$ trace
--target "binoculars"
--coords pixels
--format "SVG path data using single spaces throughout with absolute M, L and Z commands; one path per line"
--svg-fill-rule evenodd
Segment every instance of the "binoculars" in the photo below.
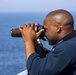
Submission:
M 22 36 L 18 28 L 14 28 L 16 29 L 11 29 L 11 36 L 14 37 L 22 37 Z M 44 27 L 43 26 L 38 24 L 39 25 L 35 25 L 34 27 L 34 31 L 37 32 L 42 29 L 44 29 Z M 40 36 L 41 39 L 45 40 L 44 35 L 44 31 Z M 22 26 L 21 28 L 23 28 Z

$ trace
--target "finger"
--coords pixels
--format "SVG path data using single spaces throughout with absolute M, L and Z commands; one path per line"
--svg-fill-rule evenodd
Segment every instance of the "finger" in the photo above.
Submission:
M 27 24 L 27 28 L 30 28 L 31 26 L 31 24 Z
M 28 25 L 24 24 L 23 29 L 24 30 L 27 26 Z
M 42 29 L 38 32 L 37 33 L 37 37 L 39 37 L 41 33 L 45 31 L 46 30 Z
M 31 24 L 31 28 L 34 29 L 35 25 L 36 24 Z
M 22 32 L 22 29 L 19 25 L 18 29 L 19 27 L 20 32 Z

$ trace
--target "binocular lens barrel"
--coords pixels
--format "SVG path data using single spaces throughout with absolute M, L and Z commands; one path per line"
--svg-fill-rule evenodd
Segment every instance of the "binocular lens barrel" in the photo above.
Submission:
M 11 32 L 11 36 L 14 37 L 22 37 L 22 36 L 18 28 L 14 28 L 16 29 L 12 29 Z M 44 27 L 41 25 L 39 25 L 34 27 L 34 31 L 37 32 Z M 22 28 L 22 27 L 21 26 L 21 28 Z
M 11 36 L 14 37 L 22 37 L 22 36 L 18 28 L 14 29 L 12 29 L 11 32 Z

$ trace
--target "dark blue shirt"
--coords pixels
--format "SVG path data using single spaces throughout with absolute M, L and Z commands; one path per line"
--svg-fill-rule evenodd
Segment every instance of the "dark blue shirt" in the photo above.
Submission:
M 36 53 L 31 54 L 29 58 L 28 59 L 27 64 L 27 68 L 29 72 L 29 75 L 76 75 L 76 37 L 74 37 L 66 41 L 58 43 L 55 48 L 46 55 L 46 57 L 42 58 Z

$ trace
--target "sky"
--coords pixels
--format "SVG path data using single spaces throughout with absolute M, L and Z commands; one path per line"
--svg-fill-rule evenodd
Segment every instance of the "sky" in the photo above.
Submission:
M 0 0 L 0 12 L 49 12 L 53 10 L 60 9 L 64 9 L 69 11 L 76 12 L 76 0 Z

